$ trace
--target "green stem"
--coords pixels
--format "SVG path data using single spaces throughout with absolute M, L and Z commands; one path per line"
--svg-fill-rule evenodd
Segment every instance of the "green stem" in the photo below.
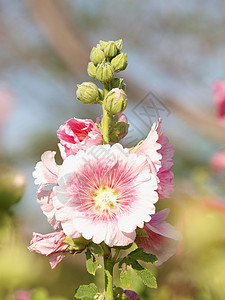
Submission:
M 104 105 L 102 106 L 103 110 L 103 118 L 102 122 L 103 126 L 103 140 L 104 144 L 109 144 L 109 123 L 110 117 L 107 112 L 104 108 Z M 109 84 L 105 84 L 104 87 L 104 96 L 105 98 L 108 93 L 109 91 Z
M 114 265 L 113 261 L 106 256 L 104 256 L 104 263 L 105 281 L 105 292 L 106 300 L 113 300 L 113 269 Z

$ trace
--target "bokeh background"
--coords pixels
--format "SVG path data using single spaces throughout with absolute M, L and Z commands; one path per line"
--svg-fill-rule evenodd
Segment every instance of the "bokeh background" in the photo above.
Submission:
M 225 4 L 224 0 L 187 1 L 173 0 L 166 2 L 161 0 L 153 1 L 116 0 L 112 1 L 64 0 L 0 0 L 0 179 L 0 200 L 1 204 L 0 219 L 0 299 L 12 299 L 16 291 L 38 289 L 45 299 L 73 299 L 74 291 L 80 284 L 87 284 L 94 279 L 85 271 L 83 254 L 76 257 L 66 257 L 52 272 L 47 258 L 27 251 L 32 232 L 46 233 L 52 231 L 36 200 L 36 191 L 31 174 L 42 153 L 47 150 L 57 150 L 56 129 L 71 117 L 96 119 L 101 113 L 100 108 L 94 105 L 85 105 L 77 101 L 75 96 L 76 84 L 91 80 L 86 72 L 90 50 L 100 39 L 105 41 L 123 39 L 123 50 L 128 53 L 128 68 L 119 76 L 124 76 L 129 100 L 127 115 L 131 123 L 129 133 L 122 144 L 129 146 L 146 137 L 151 125 L 159 116 L 163 118 L 163 130 L 175 147 L 174 169 L 176 189 L 171 199 L 161 200 L 157 205 L 157 209 L 169 207 L 171 211 L 169 222 L 182 231 L 183 241 L 179 243 L 176 255 L 161 266 L 152 269 L 158 280 L 158 290 L 148 290 L 134 277 L 135 289 L 143 299 L 167 300 L 221 300 L 225 299 L 225 194 L 224 174 L 217 174 L 211 170 L 209 162 L 212 155 L 223 148 L 225 143 L 225 126 L 217 120 L 211 87 L 214 79 L 225 79 L 225 42 L 224 37 L 225 15 Z M 95 281 L 101 283 L 100 274 Z

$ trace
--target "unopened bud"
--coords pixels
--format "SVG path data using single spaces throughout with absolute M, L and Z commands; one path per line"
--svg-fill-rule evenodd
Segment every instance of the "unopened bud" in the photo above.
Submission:
M 100 100 L 99 97 L 99 92 L 98 88 L 94 83 L 90 82 L 84 82 L 81 84 L 76 86 L 78 87 L 78 88 L 76 92 L 77 98 L 80 101 L 86 104 L 93 103 L 93 102 L 97 102 Z
M 111 64 L 113 67 L 116 73 L 117 72 L 122 71 L 126 69 L 127 65 L 128 65 L 127 54 L 122 53 L 118 55 L 112 59 Z
M 97 65 L 103 62 L 105 58 L 104 52 L 97 47 L 98 48 L 94 47 L 93 47 L 91 51 L 90 57 L 91 61 L 95 64 L 93 65 Z
M 96 78 L 96 67 L 93 62 L 89 62 L 88 65 L 87 71 L 90 77 L 95 78 Z
M 72 254 L 75 253 L 81 253 L 88 245 L 89 241 L 88 241 L 82 237 L 78 238 L 75 239 L 68 236 L 65 237 L 64 243 L 68 244 L 70 246 L 66 250 Z
M 98 45 L 97 43 L 97 46 L 100 45 L 100 50 L 101 48 L 102 52 L 107 44 L 107 42 L 100 40 Z
M 128 124 L 124 122 L 117 122 L 110 131 L 109 138 L 110 136 L 110 141 L 115 142 L 113 143 L 118 143 L 128 132 L 128 130 L 129 124 Z
M 113 89 L 109 92 L 104 100 L 104 107 L 106 111 L 110 114 L 119 114 L 125 110 L 127 103 L 127 97 L 125 93 L 122 89 L 114 88 L 116 89 Z
M 118 51 L 116 45 L 113 41 L 109 41 L 104 48 L 104 52 L 106 57 L 111 58 L 117 55 Z
M 107 82 L 111 81 L 114 75 L 114 69 L 111 65 L 110 63 L 104 63 L 104 62 L 97 66 L 96 75 L 96 77 L 99 81 L 105 83 L 103 82 Z
M 120 40 L 116 41 L 115 40 L 115 44 L 119 52 L 122 50 L 123 43 L 121 38 Z
M 113 78 L 111 82 L 111 88 L 116 88 L 121 89 L 125 91 L 126 87 L 126 84 L 125 84 L 123 79 L 121 78 Z

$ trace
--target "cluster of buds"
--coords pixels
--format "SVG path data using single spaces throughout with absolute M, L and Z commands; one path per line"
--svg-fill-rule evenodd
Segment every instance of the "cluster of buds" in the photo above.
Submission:
M 91 61 L 88 65 L 88 72 L 89 76 L 95 78 L 101 82 L 104 83 L 110 82 L 113 79 L 114 73 L 119 72 L 125 70 L 128 64 L 127 58 L 127 54 L 121 53 L 122 47 L 122 40 L 116 41 L 110 41 L 108 42 L 100 41 L 95 48 L 93 46 L 90 56 Z
M 77 99 L 83 103 L 88 104 L 92 103 L 95 104 L 100 104 L 106 113 L 109 120 L 108 124 L 109 128 L 109 140 L 112 142 L 118 142 L 127 134 L 128 128 L 127 119 L 122 121 L 123 117 L 119 116 L 125 109 L 127 105 L 127 97 L 125 93 L 126 86 L 122 78 L 113 78 L 115 73 L 124 70 L 127 66 L 128 63 L 127 58 L 127 54 L 121 52 L 123 43 L 121 39 L 117 41 L 110 41 L 108 42 L 100 41 L 98 45 L 92 48 L 90 56 L 91 61 L 88 65 L 88 74 L 92 77 L 100 81 L 104 85 L 105 91 L 101 90 L 97 85 L 91 82 L 84 82 L 81 84 L 77 85 L 77 92 L 76 90 Z M 98 124 L 102 133 L 103 133 L 103 121 Z

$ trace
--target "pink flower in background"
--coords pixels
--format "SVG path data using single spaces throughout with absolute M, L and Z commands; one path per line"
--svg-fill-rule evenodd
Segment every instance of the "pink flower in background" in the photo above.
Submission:
M 156 255 L 158 259 L 157 265 L 161 264 L 167 260 L 173 255 L 175 254 L 177 241 L 182 239 L 180 232 L 171 225 L 164 221 L 169 216 L 169 209 L 165 209 L 151 216 L 150 222 L 145 224 L 144 228 L 149 237 L 137 237 L 136 242 L 139 247 L 143 247 L 147 253 L 150 253 Z
M 69 155 L 74 155 L 80 150 L 85 150 L 94 145 L 102 145 L 102 136 L 99 130 L 92 120 L 84 119 L 86 120 L 73 118 L 74 119 L 70 119 L 60 126 L 57 132 L 57 135 L 60 140 L 60 145 L 59 145 L 62 157 L 64 159 Z
M 87 152 L 80 151 L 74 156 L 70 156 L 65 159 L 59 174 L 58 185 L 53 188 L 55 195 L 53 198 L 53 204 L 56 209 L 56 219 L 60 222 L 65 234 L 73 238 L 77 238 L 82 236 L 86 239 L 92 239 L 94 243 L 100 243 L 103 241 L 109 246 L 124 246 L 133 242 L 136 236 L 136 231 L 137 226 L 141 228 L 144 226 L 144 222 L 149 222 L 151 218 L 150 215 L 155 213 L 154 203 L 158 200 L 156 176 L 151 173 L 148 161 L 145 156 L 139 156 L 129 153 L 129 149 L 125 149 L 119 144 L 114 144 L 113 146 L 107 145 L 92 146 Z
M 150 132 L 147 137 L 140 146 L 133 151 L 138 155 L 146 155 L 153 172 L 157 175 L 159 182 L 158 186 L 158 190 L 159 198 L 169 198 L 171 194 L 172 194 L 174 190 L 173 179 L 174 177 L 171 171 L 172 165 L 173 167 L 173 162 L 172 158 L 174 154 L 174 148 L 169 142 L 168 138 L 165 136 L 163 136 L 163 132 L 161 132 L 161 119 L 159 119 L 157 125 L 155 122 L 153 125 Z
M 210 165 L 213 171 L 218 172 L 224 170 L 225 170 L 225 150 L 218 152 L 213 155 L 210 160 Z
M 15 292 L 15 299 L 18 300 L 29 300 L 31 299 L 32 291 L 23 290 L 19 290 Z
M 61 166 L 57 165 L 55 161 L 55 156 L 56 152 L 50 151 L 46 151 L 41 157 L 41 161 L 36 164 L 35 171 L 33 172 L 33 176 L 35 179 L 35 184 L 38 184 L 37 196 L 37 200 L 40 205 L 43 212 L 47 217 L 48 221 L 52 226 L 56 230 L 61 229 L 60 222 L 56 221 L 55 214 L 55 209 L 52 202 L 53 192 L 53 185 L 56 185 L 58 180 L 58 176 Z
M 124 290 L 124 293 L 129 300 L 140 300 L 140 299 L 139 295 L 135 292 L 130 290 Z
M 221 121 L 225 121 L 225 81 L 223 80 L 216 80 L 215 82 L 214 80 L 212 87 L 214 94 L 214 101 L 217 107 L 217 115 L 220 120 Z
M 30 250 L 49 257 L 49 261 L 52 269 L 54 269 L 56 266 L 66 255 L 65 251 L 69 246 L 68 244 L 64 243 L 66 236 L 63 232 L 53 232 L 55 233 L 51 233 L 44 235 L 37 233 L 33 233 L 33 238 L 30 243 L 30 246 L 27 248 Z

